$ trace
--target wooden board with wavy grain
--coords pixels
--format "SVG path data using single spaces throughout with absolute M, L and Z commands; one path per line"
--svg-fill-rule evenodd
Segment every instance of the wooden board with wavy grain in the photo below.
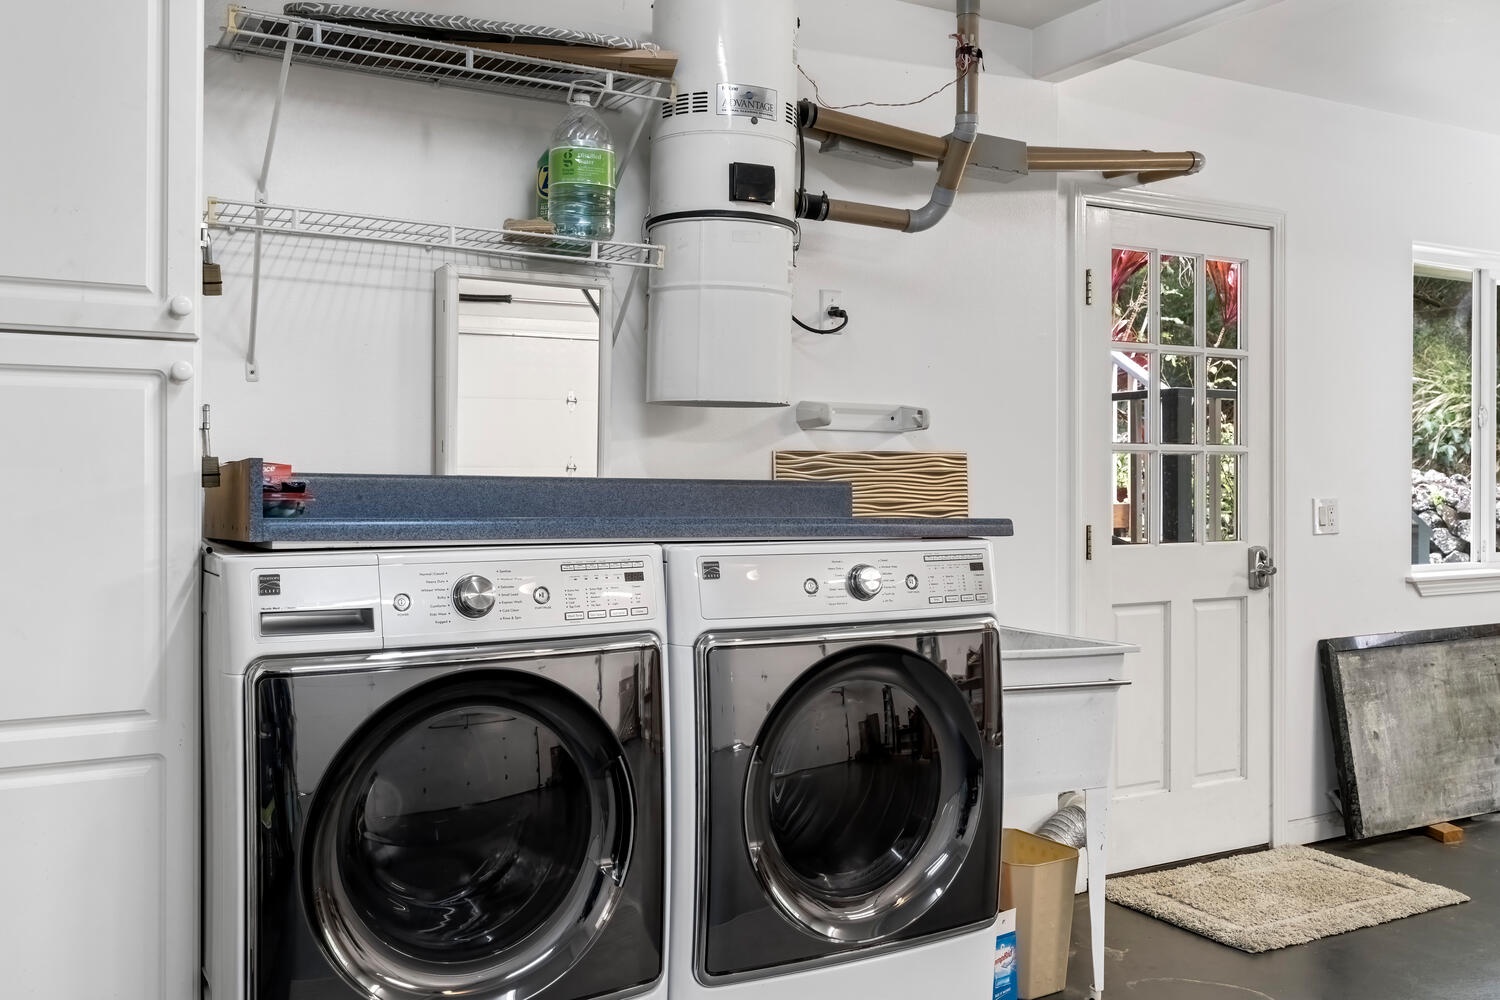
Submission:
M 853 491 L 853 514 L 858 517 L 907 517 L 966 518 L 969 514 L 967 453 L 929 452 L 892 452 L 774 451 L 773 456 L 773 478 L 778 480 L 841 481 L 850 483 Z

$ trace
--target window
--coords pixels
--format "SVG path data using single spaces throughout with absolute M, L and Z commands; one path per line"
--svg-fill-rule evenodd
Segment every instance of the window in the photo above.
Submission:
M 1500 578 L 1500 563 L 1497 559 L 1496 516 L 1497 286 L 1500 258 L 1430 247 L 1417 247 L 1414 254 L 1413 285 L 1411 504 L 1411 561 L 1414 566 L 1440 565 L 1470 574 L 1484 565 Z M 1424 594 L 1423 573 L 1411 577 Z M 1484 589 L 1500 588 L 1499 578 Z
M 1241 376 L 1249 357 L 1240 329 L 1242 261 L 1147 249 L 1113 247 L 1111 262 L 1112 310 L 1110 388 L 1113 416 L 1113 545 L 1240 541 L 1240 467 L 1248 451 L 1240 423 Z

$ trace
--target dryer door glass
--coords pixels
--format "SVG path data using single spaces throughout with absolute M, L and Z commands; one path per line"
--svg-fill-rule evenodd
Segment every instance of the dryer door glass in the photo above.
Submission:
M 750 857 L 761 884 L 783 913 L 807 930 L 834 942 L 866 942 L 888 937 L 917 919 L 942 896 L 961 866 L 974 837 L 983 787 L 981 736 L 970 705 L 951 678 L 931 660 L 909 649 L 874 644 L 853 647 L 826 657 L 783 694 L 762 724 L 747 772 L 743 813 Z
M 363 726 L 337 754 L 309 812 L 301 870 L 303 891 L 329 957 L 360 990 L 383 997 L 425 997 L 443 993 L 530 996 L 556 978 L 590 945 L 614 903 L 630 854 L 633 817 L 632 793 L 619 741 L 588 703 L 553 681 L 516 671 L 482 669 L 417 686 Z

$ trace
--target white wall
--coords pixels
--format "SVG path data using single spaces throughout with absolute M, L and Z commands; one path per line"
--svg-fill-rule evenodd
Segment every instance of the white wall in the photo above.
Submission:
M 1058 420 L 1061 212 L 1052 178 L 967 185 L 958 210 L 933 232 L 911 236 L 827 224 L 807 226 L 798 260 L 794 306 L 812 318 L 819 288 L 841 288 L 852 322 L 843 337 L 794 334 L 793 398 L 917 404 L 933 410 L 931 430 L 900 436 L 803 433 L 788 410 L 719 410 L 644 405 L 645 316 L 639 298 L 631 306 L 614 353 L 612 448 L 603 468 L 610 475 L 769 478 L 773 448 L 958 450 L 969 452 L 973 513 L 1014 518 L 1017 534 L 999 549 L 1017 573 L 1001 573 L 1007 620 L 1026 627 L 1057 628 L 1065 622 L 1064 574 L 1056 556 L 1065 440 Z M 312 471 L 421 473 L 431 470 L 431 271 L 453 255 L 278 237 L 266 239 L 259 326 L 260 382 L 246 383 L 242 367 L 249 311 L 250 237 L 235 233 L 218 239 L 226 295 L 205 301 L 205 398 L 214 408 L 214 447 L 221 457 L 272 456 Z M 268 187 L 271 202 L 497 226 L 508 216 L 527 216 L 535 159 L 563 110 L 556 105 L 449 91 L 333 70 L 293 66 Z M 953 15 L 893 1 L 804 0 L 800 60 L 830 103 L 911 100 L 951 80 Z M 232 57 L 212 49 L 206 54 L 205 192 L 226 197 L 251 198 L 261 163 L 279 66 L 274 60 Z M 1050 143 L 1056 118 L 1053 86 L 1029 79 L 1027 33 L 987 23 L 982 115 L 985 130 Z M 916 207 L 931 193 L 932 168 L 893 172 L 812 154 L 807 184 L 836 196 Z M 572 24 L 649 35 L 649 5 L 596 1 L 568 6 Z M 951 90 L 917 107 L 872 109 L 886 120 L 940 134 L 953 124 Z M 636 239 L 645 210 L 645 157 L 632 164 L 618 198 L 617 236 Z M 546 24 L 559 8 L 538 4 L 533 12 L 507 7 L 506 16 Z M 462 11 L 465 5 L 444 0 L 415 6 Z M 222 8 L 208 7 L 210 28 L 221 24 Z
M 1326 816 L 1333 779 L 1314 644 L 1323 637 L 1494 620 L 1493 597 L 1419 598 L 1407 585 L 1410 244 L 1419 241 L 1500 250 L 1499 138 L 1126 61 L 1056 87 L 1028 79 L 1026 34 L 986 23 L 981 129 L 1039 144 L 1202 149 L 1209 159 L 1202 175 L 1160 185 L 1160 192 L 1277 209 L 1287 213 L 1288 473 L 1280 512 L 1290 529 L 1277 583 L 1286 596 L 1288 819 Z M 604 471 L 624 476 L 767 477 L 772 448 L 954 449 L 969 452 L 974 513 L 1015 518 L 1017 536 L 1000 544 L 1003 617 L 1018 626 L 1057 631 L 1069 625 L 1065 536 L 1070 443 L 1066 418 L 1066 210 L 1050 177 L 1004 185 L 967 181 L 954 213 L 934 231 L 914 236 L 810 223 L 799 255 L 794 306 L 811 318 L 820 288 L 841 288 L 853 322 L 842 338 L 794 334 L 793 398 L 908 403 L 932 408 L 933 429 L 897 438 L 801 433 L 788 410 L 675 409 L 643 405 L 644 315 L 638 300 L 627 315 L 614 358 L 612 447 Z M 268 455 L 314 471 L 429 471 L 432 270 L 448 256 L 348 244 L 268 239 L 261 317 L 261 382 L 244 382 L 242 360 L 248 309 L 248 238 L 221 240 L 226 296 L 205 302 L 205 399 L 215 406 L 214 444 L 220 456 Z M 491 225 L 527 212 L 532 169 L 560 108 L 295 66 L 270 180 L 272 201 Z M 830 103 L 909 100 L 948 79 L 950 15 L 895 1 L 803 0 L 800 61 Z M 249 198 L 263 151 L 277 63 L 207 53 L 205 191 Z M 931 170 L 895 172 L 813 157 L 808 187 L 842 197 L 911 206 L 926 200 Z M 569 7 L 576 25 L 648 34 L 648 4 L 595 1 Z M 864 108 L 874 117 L 937 133 L 952 122 L 948 94 L 915 108 Z M 620 194 L 618 234 L 628 239 L 645 211 L 645 160 L 636 161 Z M 1308 506 L 1313 495 L 1341 498 L 1342 534 L 1312 538 Z M 531 17 L 545 24 L 552 9 L 540 3 Z M 1308 821 L 1293 832 L 1311 838 L 1320 828 Z
M 1316 651 L 1319 638 L 1495 621 L 1497 604 L 1493 596 L 1420 597 L 1405 581 L 1409 552 L 1411 248 L 1414 241 L 1500 250 L 1500 185 L 1495 185 L 1494 164 L 1500 161 L 1499 137 L 1128 61 L 1059 86 L 1059 133 L 1065 144 L 1200 149 L 1208 159 L 1202 174 L 1171 183 L 1170 190 L 1188 197 L 1280 209 L 1286 213 L 1287 473 L 1280 516 L 1288 527 L 1286 550 L 1276 554 L 1287 613 L 1286 759 L 1290 788 L 1286 818 L 1296 820 L 1328 814 L 1327 790 L 1336 786 Z M 1339 535 L 1312 537 L 1310 509 L 1313 496 L 1339 497 L 1343 525 Z M 1294 832 L 1312 837 L 1316 825 L 1304 822 Z

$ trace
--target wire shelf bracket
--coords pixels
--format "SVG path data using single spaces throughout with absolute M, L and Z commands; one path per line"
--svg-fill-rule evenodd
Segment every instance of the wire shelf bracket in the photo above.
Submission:
M 229 5 L 217 47 L 234 53 L 278 57 L 291 46 L 295 61 L 335 66 L 384 76 L 498 94 L 565 102 L 573 89 L 584 87 L 598 92 L 603 109 L 617 110 L 639 99 L 664 105 L 672 82 L 662 78 L 490 50 L 359 27 L 252 10 L 238 5 Z
M 243 228 L 255 232 L 245 376 L 248 381 L 259 381 L 257 353 L 262 234 L 274 233 L 442 248 L 500 256 L 637 267 L 661 267 L 661 246 L 611 243 L 269 205 L 268 182 L 291 63 L 295 61 L 481 92 L 541 100 L 567 101 L 575 90 L 588 90 L 599 108 L 619 111 L 633 102 L 645 102 L 617 168 L 617 181 L 633 158 L 655 108 L 670 99 L 674 84 L 666 79 L 482 49 L 228 5 L 218 47 L 240 57 L 247 54 L 281 59 L 277 91 L 253 204 L 210 198 L 205 217 L 207 225 L 232 230 Z

